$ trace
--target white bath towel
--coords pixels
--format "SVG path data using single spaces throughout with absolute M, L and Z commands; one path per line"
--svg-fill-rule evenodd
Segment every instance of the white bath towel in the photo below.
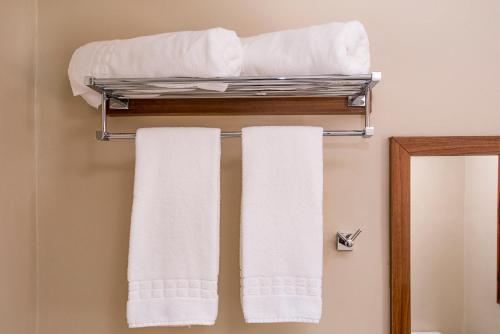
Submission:
M 243 129 L 242 147 L 243 161 L 243 182 L 241 224 L 241 290 L 243 311 L 246 322 L 253 323 L 284 322 L 305 322 L 316 323 L 320 321 L 322 305 L 321 290 L 322 268 L 322 195 L 323 189 L 322 142 L 322 129 L 318 127 L 252 127 Z
M 136 141 L 136 162 L 128 270 L 129 296 L 127 307 L 127 319 L 130 327 L 197 325 L 213 325 L 216 318 L 218 307 L 217 283 L 219 262 L 220 143 L 220 130 L 205 128 L 152 128 L 138 130 Z
M 267 33 L 242 39 L 244 58 L 242 74 L 249 76 L 258 75 L 262 76 L 285 75 L 360 74 L 369 73 L 370 65 L 369 43 L 367 34 L 362 24 L 356 20 L 344 23 L 332 23 L 299 29 L 290 30 Z
M 202 31 L 190 31 L 167 33 L 122 40 L 102 41 L 89 43 L 79 48 L 74 52 L 69 65 L 68 73 L 74 96 L 80 95 L 91 105 L 97 108 L 100 104 L 100 95 L 86 86 L 83 79 L 87 76 L 92 76 L 102 78 L 190 77 L 238 76 L 241 72 L 242 60 L 242 50 L 240 41 L 235 32 L 221 28 L 214 28 Z

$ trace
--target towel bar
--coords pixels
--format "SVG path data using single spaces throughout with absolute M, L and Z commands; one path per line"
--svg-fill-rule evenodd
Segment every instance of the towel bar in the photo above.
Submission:
M 129 112 L 129 100 L 141 99 L 158 100 L 161 106 L 161 101 L 184 100 L 187 105 L 189 101 L 201 101 L 197 106 L 207 105 L 217 99 L 230 99 L 238 104 L 243 104 L 243 110 L 249 98 L 253 101 L 273 101 L 279 104 L 288 98 L 311 98 L 311 107 L 314 101 L 320 100 L 322 112 L 317 114 L 339 114 L 339 110 L 328 112 L 323 111 L 329 104 L 322 98 L 335 98 L 339 107 L 339 99 L 345 99 L 341 112 L 344 115 L 364 115 L 364 128 L 360 130 L 325 130 L 323 136 L 361 136 L 367 138 L 374 135 L 374 128 L 370 124 L 371 104 L 371 90 L 381 79 L 381 72 L 374 72 L 370 74 L 349 76 L 337 75 L 282 77 L 243 77 L 221 78 L 163 78 L 145 79 L 133 78 L 103 79 L 90 77 L 86 78 L 86 85 L 101 93 L 102 98 L 101 111 L 101 129 L 96 132 L 96 139 L 103 141 L 118 139 L 134 139 L 136 133 L 108 132 L 108 114 L 126 116 L 142 113 Z M 185 90 L 186 85 L 197 85 L 201 83 L 219 83 L 227 85 L 227 89 L 223 92 L 211 92 L 196 88 Z M 221 138 L 241 137 L 241 131 L 221 132 Z M 310 113 L 301 109 L 293 112 L 279 114 L 297 114 L 306 115 Z M 255 114 L 252 110 L 246 112 L 235 112 L 234 114 L 242 115 Z M 152 114 L 161 114 L 161 111 L 153 111 Z M 257 114 L 274 114 L 263 111 Z M 293 103 L 286 107 L 293 108 Z M 183 89 L 175 89 L 176 85 Z M 362 112 L 352 112 L 358 109 Z M 203 114 L 197 111 L 197 115 Z
M 374 133 L 374 128 L 370 127 L 363 130 L 327 130 L 323 131 L 323 136 L 362 136 L 367 138 L 372 136 Z M 96 131 L 96 139 L 106 141 L 118 139 L 135 139 L 136 133 L 113 133 L 107 132 L 103 135 L 102 131 Z M 241 137 L 241 131 L 222 131 L 221 134 L 221 138 L 232 138 Z

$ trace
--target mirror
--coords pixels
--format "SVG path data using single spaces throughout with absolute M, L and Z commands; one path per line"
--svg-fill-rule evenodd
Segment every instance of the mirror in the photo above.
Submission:
M 410 237 L 411 325 L 412 332 L 436 332 L 446 334 L 496 334 L 500 333 L 500 307 L 497 303 L 497 254 L 498 194 L 498 156 L 413 156 L 411 160 L 411 179 L 410 183 L 411 213 Z
M 431 333 L 450 334 L 500 334 L 500 273 L 499 172 L 500 136 L 492 137 L 394 137 L 390 139 L 390 236 L 391 252 L 390 256 L 391 312 L 391 334 Z

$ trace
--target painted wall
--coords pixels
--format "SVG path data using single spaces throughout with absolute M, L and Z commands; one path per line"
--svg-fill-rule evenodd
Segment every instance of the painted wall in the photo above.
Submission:
M 240 1 L 150 0 L 146 2 L 126 0 L 93 0 L 83 1 L 37 0 L 37 42 L 36 129 L 37 135 L 36 174 L 39 286 L 39 333 L 125 333 L 126 272 L 134 155 L 132 142 L 99 143 L 93 139 L 100 117 L 81 100 L 71 96 L 66 71 L 71 53 L 79 45 L 94 40 L 129 37 L 160 32 L 221 26 L 236 30 L 243 36 L 268 31 L 341 20 L 358 19 L 364 22 L 371 38 L 373 69 L 382 70 L 384 78 L 374 95 L 374 121 L 378 135 L 368 141 L 358 138 L 325 138 L 325 196 L 324 317 L 320 325 L 244 325 L 240 309 L 238 255 L 241 150 L 238 138 L 223 141 L 221 234 L 220 309 L 217 325 L 213 328 L 167 329 L 173 333 L 248 333 L 255 332 L 384 334 L 389 332 L 389 300 L 388 137 L 395 135 L 494 135 L 500 132 L 499 94 L 500 60 L 500 4 L 497 0 L 423 1 L 300 0 Z M 32 116 L 29 112 L 32 94 L 28 80 L 13 86 L 2 77 L 2 88 L 17 87 L 8 95 L 9 112 L 2 111 L 2 157 L 26 157 L 18 166 L 2 166 L 2 175 L 9 186 L 0 188 L 1 199 L 10 199 L 14 188 L 23 195 L 14 201 L 16 224 L 1 222 L 10 238 L 2 235 L 2 260 L 9 252 L 17 257 L 6 256 L 17 271 L 8 271 L 9 301 L 18 291 L 32 298 L 25 288 L 34 285 L 31 273 L 35 266 L 31 263 L 33 228 L 32 167 Z M 139 126 L 181 125 L 196 126 L 221 126 L 227 131 L 249 125 L 288 124 L 322 125 L 326 128 L 350 128 L 362 125 L 361 118 L 303 116 L 285 117 L 265 116 L 248 118 L 199 117 L 145 118 L 114 120 L 112 127 L 122 130 L 132 130 Z M 10 50 L 0 52 L 2 59 L 16 59 L 2 63 L 3 73 L 32 64 L 28 32 L 15 34 L 14 26 L 24 32 L 35 23 L 32 5 L 23 1 L 2 1 L 9 11 L 2 11 L 2 41 Z M 348 230 L 363 227 L 356 251 L 349 254 L 336 253 L 333 246 L 334 234 L 337 229 Z M 31 314 L 31 304 L 19 301 L 21 314 Z M 166 329 L 147 329 L 133 332 L 160 333 Z M 19 118 L 19 122 L 3 122 L 3 117 Z M 22 51 L 12 51 L 21 45 Z
M 1 0 L 0 5 L 0 74 L 0 100 L 2 104 L 0 111 L 0 318 L 0 333 L 8 333 L 25 334 L 34 332 L 35 324 L 35 286 L 36 282 L 35 249 L 35 167 L 34 122 L 34 59 L 35 35 L 35 2 L 31 0 Z

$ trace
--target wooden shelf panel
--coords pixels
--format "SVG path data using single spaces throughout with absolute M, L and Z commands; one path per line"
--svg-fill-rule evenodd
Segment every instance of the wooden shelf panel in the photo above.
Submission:
M 174 99 L 130 99 L 128 102 L 128 109 L 116 109 L 108 108 L 107 112 L 109 116 L 147 116 L 156 115 L 171 116 L 188 115 L 193 116 L 214 115 L 334 115 L 362 115 L 365 111 L 365 107 L 352 107 L 348 106 L 347 97 L 273 97 L 271 98 L 214 98 Z

